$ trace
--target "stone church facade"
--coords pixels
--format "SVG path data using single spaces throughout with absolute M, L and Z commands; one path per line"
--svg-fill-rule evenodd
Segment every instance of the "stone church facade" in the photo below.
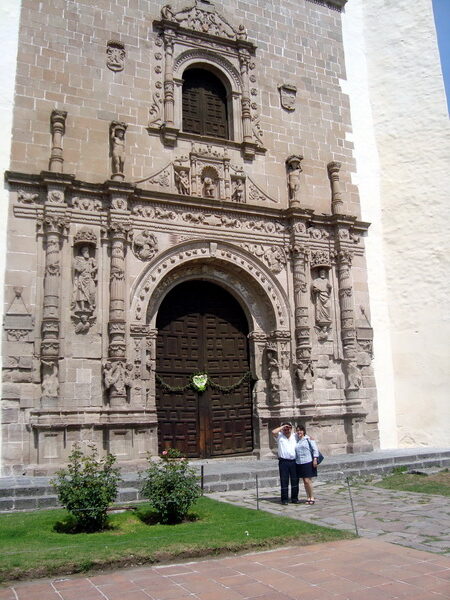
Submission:
M 3 474 L 52 472 L 66 461 L 75 441 L 92 440 L 104 451 L 114 452 L 123 466 L 131 468 L 168 447 L 177 447 L 194 459 L 251 454 L 266 458 L 274 453 L 270 430 L 284 420 L 305 423 L 326 453 L 362 452 L 378 447 L 376 387 L 372 369 L 372 333 L 363 243 L 370 225 L 360 219 L 358 191 L 351 181 L 353 165 L 349 104 L 339 82 L 345 78 L 341 25 L 342 0 L 272 4 L 257 2 L 187 0 L 162 7 L 155 2 L 111 2 L 112 12 L 99 3 L 63 0 L 36 4 L 29 0 L 22 5 L 11 164 L 5 176 L 10 195 L 5 285 L 2 446 Z

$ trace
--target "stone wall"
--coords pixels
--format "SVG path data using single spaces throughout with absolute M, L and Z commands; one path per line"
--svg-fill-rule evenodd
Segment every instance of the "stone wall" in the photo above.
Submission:
M 371 449 L 378 445 L 376 392 L 372 368 L 372 338 L 363 241 L 369 225 L 360 220 L 358 193 L 350 178 L 355 166 L 352 151 L 349 103 L 339 84 L 345 76 L 339 3 L 295 2 L 226 2 L 224 9 L 205 2 L 176 3 L 161 10 L 152 1 L 126 7 L 119 1 L 109 4 L 61 1 L 44 3 L 24 2 L 21 22 L 11 167 L 6 176 L 11 193 L 5 297 L 4 356 L 4 472 L 46 473 L 65 461 L 74 440 L 93 440 L 130 467 L 142 461 L 147 451 L 157 453 L 157 403 L 155 382 L 156 316 L 162 297 L 180 281 L 203 278 L 221 285 L 237 298 L 248 318 L 256 454 L 271 454 L 269 431 L 283 419 L 304 420 L 327 452 L 353 452 Z M 195 64 L 219 74 L 229 89 L 231 141 L 188 134 L 181 129 L 181 89 L 183 70 Z

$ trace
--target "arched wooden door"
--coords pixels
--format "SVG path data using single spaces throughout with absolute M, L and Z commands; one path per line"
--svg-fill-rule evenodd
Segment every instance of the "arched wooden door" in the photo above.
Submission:
M 177 448 L 190 457 L 208 457 L 249 452 L 253 450 L 251 391 L 248 379 L 235 390 L 228 393 L 209 387 L 202 393 L 191 389 L 181 392 L 171 391 L 167 388 L 185 387 L 194 373 L 207 372 L 211 380 L 223 387 L 229 387 L 239 381 L 249 370 L 248 343 L 248 325 L 244 312 L 237 301 L 221 287 L 206 281 L 188 281 L 180 284 L 168 293 L 159 310 L 156 325 L 158 332 L 156 347 L 156 399 L 160 452 L 168 447 Z

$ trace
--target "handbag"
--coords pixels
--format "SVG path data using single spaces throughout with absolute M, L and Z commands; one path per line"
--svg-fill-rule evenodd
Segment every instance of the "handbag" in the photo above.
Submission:
M 324 459 L 324 458 L 319 449 L 319 455 L 317 458 L 317 464 L 319 465 Z M 310 450 L 312 458 L 314 459 L 313 448 L 308 438 L 307 440 Z

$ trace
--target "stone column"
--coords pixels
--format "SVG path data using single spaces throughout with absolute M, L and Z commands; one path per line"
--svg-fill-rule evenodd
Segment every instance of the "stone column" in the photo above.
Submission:
M 249 73 L 248 75 L 250 56 L 248 50 L 240 49 L 239 54 L 240 69 L 242 82 L 242 97 L 241 101 L 242 109 L 243 138 L 244 144 L 253 142 L 251 122 L 251 101 L 250 96 Z
M 127 377 L 125 330 L 126 323 L 125 316 L 125 257 L 129 226 L 128 224 L 112 221 L 109 229 L 111 253 L 110 284 L 109 320 L 108 327 L 109 341 L 108 362 L 110 366 L 105 374 L 105 384 L 109 391 L 109 396 L 111 407 L 120 407 L 125 405 L 127 400 L 127 388 L 130 384 Z
M 341 325 L 341 334 L 344 359 L 354 360 L 356 353 L 356 335 L 354 314 L 353 295 L 351 272 L 352 254 L 349 250 L 341 249 L 338 253 L 338 257 L 337 268 L 338 272 L 339 294 Z
M 339 172 L 341 167 L 341 163 L 333 161 L 327 164 L 328 172 L 331 184 L 332 197 L 331 208 L 332 214 L 343 214 L 343 203 L 341 191 L 340 186 L 339 176 Z
M 174 37 L 174 33 L 170 30 L 165 30 L 164 35 L 165 63 L 164 74 L 164 120 L 167 126 L 174 127 L 174 91 L 173 68 Z
M 298 243 L 294 243 L 291 247 L 291 252 L 293 272 L 294 294 L 296 359 L 295 370 L 295 380 L 300 389 L 300 394 L 302 401 L 308 401 L 312 399 L 314 388 L 312 372 L 311 355 L 312 348 L 309 315 L 309 306 L 310 300 L 307 282 L 307 264 L 309 256 L 306 247 Z
M 57 214 L 47 214 L 43 221 L 45 255 L 44 288 L 43 311 L 41 331 L 42 335 L 41 350 L 42 372 L 42 397 L 41 401 L 42 407 L 55 407 L 59 394 L 58 360 L 60 352 L 59 342 L 60 320 L 60 295 L 61 273 L 60 258 L 61 238 L 67 226 L 67 221 L 64 215 Z
M 67 111 L 53 110 L 51 114 L 50 122 L 51 126 L 52 142 L 51 154 L 49 164 L 49 171 L 52 172 L 63 173 L 63 166 L 64 158 L 63 160 L 62 138 L 65 132 L 65 123 L 67 115 Z

